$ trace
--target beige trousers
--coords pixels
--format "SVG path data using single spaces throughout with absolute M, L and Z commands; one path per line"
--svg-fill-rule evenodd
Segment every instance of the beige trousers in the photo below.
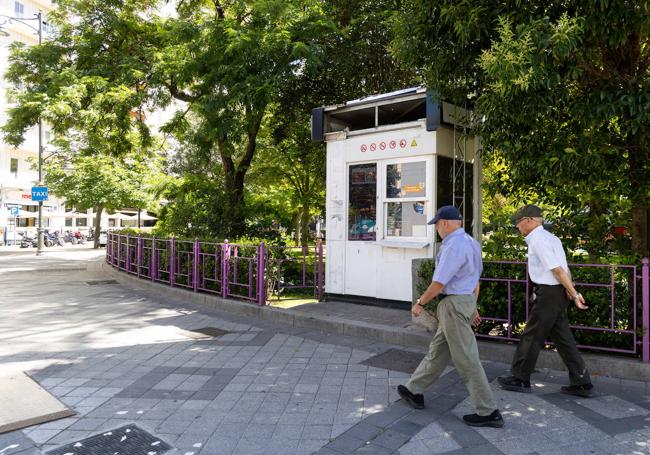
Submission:
M 468 389 L 477 413 L 482 416 L 488 415 L 497 409 L 493 395 L 483 368 L 480 362 L 476 338 L 471 326 L 471 320 L 476 308 L 475 300 L 473 295 L 449 295 L 439 303 L 437 309 L 437 317 L 439 321 L 439 327 L 430 344 L 429 351 L 412 375 L 406 386 L 413 394 L 421 394 L 438 379 L 451 359 Z

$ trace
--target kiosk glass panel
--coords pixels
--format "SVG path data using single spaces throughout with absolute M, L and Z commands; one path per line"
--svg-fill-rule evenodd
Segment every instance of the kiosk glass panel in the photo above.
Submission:
M 348 240 L 352 241 L 361 240 L 365 240 L 372 241 L 376 240 L 376 206 L 377 184 L 377 163 L 369 163 L 365 164 L 351 165 L 349 168 L 349 198 L 348 221 Z
M 386 167 L 386 198 L 392 198 L 424 197 L 426 193 L 426 161 L 419 161 L 417 162 L 410 162 L 390 164 Z
M 426 216 L 424 213 L 425 201 L 417 201 L 415 202 L 388 202 L 386 207 L 387 209 L 387 236 L 402 237 L 426 237 Z

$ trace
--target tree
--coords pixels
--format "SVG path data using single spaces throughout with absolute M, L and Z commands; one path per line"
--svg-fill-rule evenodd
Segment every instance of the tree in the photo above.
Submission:
M 328 24 L 321 15 L 318 3 L 278 0 L 250 1 L 237 0 L 232 2 L 204 1 L 179 2 L 179 18 L 165 21 L 163 29 L 163 46 L 154 68 L 155 77 L 166 87 L 174 98 L 186 103 L 186 107 L 169 126 L 168 131 L 173 131 L 191 142 L 195 161 L 202 162 L 206 168 L 221 171 L 223 176 L 223 190 L 227 198 L 227 210 L 220 226 L 230 235 L 243 235 L 245 224 L 245 180 L 257 151 L 257 140 L 263 120 L 271 105 L 278 100 L 281 87 L 314 56 L 314 40 Z
M 508 160 L 511 186 L 522 186 L 536 191 L 541 200 L 558 204 L 572 214 L 590 221 L 578 227 L 590 231 L 589 241 L 594 248 L 603 243 L 607 224 L 619 218 L 627 200 L 631 204 L 632 252 L 648 255 L 648 199 L 650 195 L 650 164 L 648 129 L 650 95 L 648 85 L 650 16 L 647 2 L 605 1 L 589 3 L 543 2 L 522 2 L 506 3 L 490 1 L 466 2 L 410 0 L 406 6 L 407 14 L 396 21 L 397 37 L 394 43 L 395 52 L 402 60 L 418 66 L 429 85 L 444 97 L 458 103 L 469 102 L 484 119 L 479 129 L 487 153 L 499 153 Z
M 95 155 L 91 156 L 77 153 L 57 153 L 48 160 L 45 167 L 45 182 L 55 194 L 65 198 L 67 206 L 82 210 L 93 208 L 95 212 L 94 231 L 94 247 L 99 248 L 100 221 L 103 210 L 115 211 L 125 207 L 150 208 L 154 205 L 153 196 L 155 187 L 159 184 L 160 175 L 156 170 L 159 166 L 155 157 L 149 157 L 145 154 L 134 154 L 117 158 L 105 155 Z

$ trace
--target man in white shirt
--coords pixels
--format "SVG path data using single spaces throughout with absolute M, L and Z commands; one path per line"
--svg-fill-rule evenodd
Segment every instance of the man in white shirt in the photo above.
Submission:
M 578 350 L 568 322 L 567 307 L 573 301 L 578 309 L 584 310 L 588 308 L 582 295 L 575 290 L 561 242 L 557 237 L 544 229 L 541 209 L 534 205 L 525 205 L 518 210 L 514 217 L 515 225 L 524 237 L 528 247 L 528 268 L 530 279 L 533 283 L 532 304 L 526 326 L 522 334 L 512 362 L 512 376 L 497 378 L 502 389 L 521 392 L 531 392 L 530 375 L 534 370 L 537 359 L 547 337 L 551 339 L 569 371 L 570 385 L 560 388 L 563 393 L 589 398 L 593 393 L 593 386 L 583 360 Z

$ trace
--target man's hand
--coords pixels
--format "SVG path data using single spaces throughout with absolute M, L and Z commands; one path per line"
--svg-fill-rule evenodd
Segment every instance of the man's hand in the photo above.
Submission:
M 413 316 L 418 317 L 419 317 L 423 310 L 423 307 L 418 303 L 416 303 L 412 308 L 412 312 Z
M 476 311 L 472 317 L 472 319 L 471 323 L 473 327 L 477 327 L 480 323 L 481 322 L 481 318 L 479 313 L 477 309 Z
M 585 310 L 589 308 L 585 303 L 585 300 L 581 293 L 577 293 L 577 298 L 573 300 L 577 308 L 581 310 Z

